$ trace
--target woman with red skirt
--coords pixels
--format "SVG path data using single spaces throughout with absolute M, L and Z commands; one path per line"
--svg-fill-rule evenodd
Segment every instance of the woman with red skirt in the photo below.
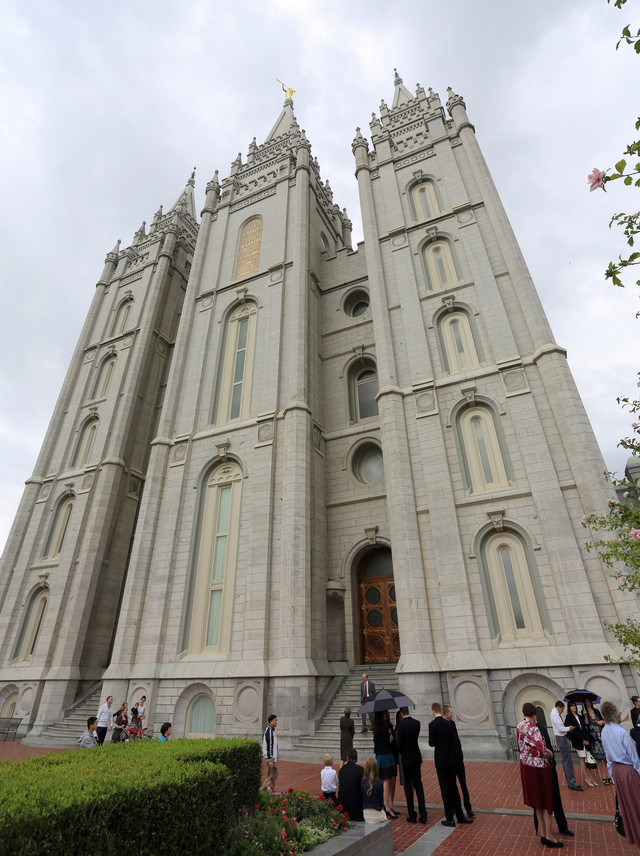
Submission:
M 517 734 L 520 756 L 520 766 L 524 803 L 535 810 L 541 835 L 541 844 L 551 848 L 560 848 L 564 845 L 552 836 L 552 814 L 554 807 L 553 780 L 549 760 L 553 753 L 547 748 L 536 722 L 537 712 L 534 704 L 526 702 L 522 709 L 524 719 L 517 725 Z

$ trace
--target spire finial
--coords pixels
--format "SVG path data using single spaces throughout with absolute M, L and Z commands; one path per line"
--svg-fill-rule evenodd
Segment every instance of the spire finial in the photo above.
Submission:
M 194 187 L 195 184 L 195 179 L 196 167 L 194 166 L 192 173 L 187 183 Z

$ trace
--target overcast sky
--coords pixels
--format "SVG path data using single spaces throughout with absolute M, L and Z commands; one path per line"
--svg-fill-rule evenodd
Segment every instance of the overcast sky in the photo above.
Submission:
M 354 220 L 354 239 L 362 237 L 351 143 L 357 125 L 368 135 L 371 113 L 392 99 L 394 66 L 412 92 L 417 82 L 446 96 L 447 85 L 461 94 L 558 341 L 564 347 L 609 468 L 622 471 L 627 454 L 615 447 L 632 422 L 614 399 L 636 392 L 638 353 L 637 289 L 616 289 L 602 280 L 606 264 L 624 250 L 623 240 L 607 228 L 611 213 L 638 208 L 637 192 L 616 186 L 609 192 L 588 193 L 586 178 L 592 168 L 613 165 L 634 136 L 640 63 L 631 49 L 614 50 L 619 32 L 628 23 L 640 24 L 637 2 L 619 11 L 602 0 L 538 0 L 532 3 L 495 0 L 409 0 L 396 4 L 374 0 L 224 2 L 188 0 L 81 0 L 0 0 L 0 260 L 2 303 L 0 351 L 0 547 L 5 541 L 26 480 L 30 475 L 107 252 L 120 237 L 126 247 L 143 219 L 149 224 L 158 205 L 171 206 L 197 165 L 197 201 L 202 207 L 205 185 L 217 168 L 224 178 L 239 150 L 245 155 L 253 135 L 262 143 L 278 115 L 284 99 L 276 78 L 295 88 L 295 112 L 338 202 Z

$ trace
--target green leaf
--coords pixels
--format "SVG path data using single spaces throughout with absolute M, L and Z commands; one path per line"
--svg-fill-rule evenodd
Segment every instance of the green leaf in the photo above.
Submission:
M 615 168 L 616 169 L 618 173 L 623 173 L 625 168 L 626 168 L 626 160 L 622 159 L 616 163 Z
M 629 26 L 625 26 L 622 31 L 622 35 L 625 36 L 629 37 L 630 35 L 630 33 Z
M 628 186 L 632 184 L 633 180 L 632 176 L 626 176 L 624 179 L 624 183 L 627 187 Z

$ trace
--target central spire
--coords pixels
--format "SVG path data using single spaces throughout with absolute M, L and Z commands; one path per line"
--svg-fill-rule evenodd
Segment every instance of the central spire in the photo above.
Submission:
M 284 102 L 283 108 L 276 122 L 265 140 L 265 144 L 284 134 L 290 133 L 292 129 L 297 129 L 298 125 L 293 110 L 293 102 L 291 98 L 286 98 Z

